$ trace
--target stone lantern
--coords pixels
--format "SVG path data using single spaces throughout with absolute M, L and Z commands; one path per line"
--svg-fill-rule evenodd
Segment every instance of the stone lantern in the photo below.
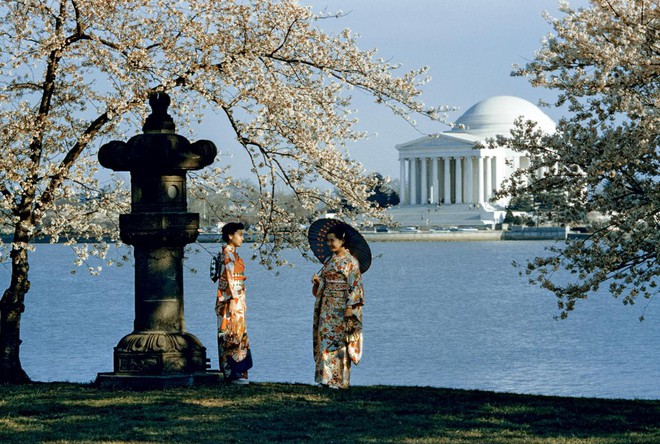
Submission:
M 175 125 L 167 110 L 171 100 L 166 93 L 155 93 L 148 99 L 152 110 L 143 127 L 143 134 L 136 135 L 126 142 L 112 141 L 101 147 L 98 156 L 101 165 L 116 171 L 129 171 L 131 175 L 132 213 L 120 215 L 120 235 L 123 242 L 134 247 L 135 263 L 135 315 L 133 332 L 123 337 L 114 349 L 114 373 L 99 373 L 97 381 L 101 386 L 122 387 L 161 387 L 213 382 L 218 380 L 219 373 L 207 371 L 206 349 L 195 336 L 185 331 L 183 268 L 184 246 L 195 241 L 198 235 L 199 214 L 187 212 L 186 171 L 202 169 L 213 162 L 218 150 L 211 141 L 202 140 L 192 143 L 182 136 L 175 134 Z

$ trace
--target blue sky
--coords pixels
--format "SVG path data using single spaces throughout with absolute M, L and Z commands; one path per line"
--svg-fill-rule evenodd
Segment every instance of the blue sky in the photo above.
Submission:
M 300 4 L 310 4 L 315 11 L 332 11 L 341 10 L 348 15 L 338 20 L 324 20 L 318 26 L 333 33 L 347 27 L 360 35 L 360 48 L 365 49 L 377 48 L 380 57 L 402 64 L 405 70 L 428 66 L 432 81 L 425 86 L 423 100 L 430 105 L 446 105 L 460 107 L 459 111 L 449 116 L 453 121 L 478 101 L 497 95 L 515 95 L 536 104 L 540 100 L 551 101 L 555 93 L 533 87 L 523 78 L 510 76 L 512 64 L 524 65 L 539 47 L 541 38 L 553 30 L 541 15 L 541 11 L 545 10 L 558 17 L 557 0 L 300 0 Z M 370 138 L 349 146 L 350 154 L 368 169 L 397 179 L 399 173 L 398 154 L 394 146 L 425 134 L 448 130 L 446 125 L 417 118 L 419 129 L 415 129 L 383 107 L 376 105 L 367 97 L 356 91 L 354 95 L 361 129 L 370 133 Z M 196 136 L 213 140 L 223 151 L 234 154 L 222 159 L 231 163 L 234 177 L 249 177 L 249 169 L 239 147 L 227 140 L 231 135 L 227 132 L 217 133 L 217 117 L 209 116 L 209 120 Z M 570 4 L 573 8 L 588 6 L 588 0 L 571 0 Z M 559 110 L 543 109 L 552 119 L 557 120 L 561 114 Z

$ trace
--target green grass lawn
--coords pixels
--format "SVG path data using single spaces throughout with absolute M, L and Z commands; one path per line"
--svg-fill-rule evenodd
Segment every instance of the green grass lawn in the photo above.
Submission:
M 56 442 L 135 443 L 169 442 L 196 443 L 273 442 L 434 443 L 660 443 L 660 401 L 611 400 L 587 398 L 548 397 L 419 387 L 368 386 L 339 391 L 304 385 L 254 383 L 249 386 L 226 386 L 183 388 L 134 392 L 102 390 L 89 385 L 68 383 L 39 383 L 22 386 L 0 386 L 0 443 Z

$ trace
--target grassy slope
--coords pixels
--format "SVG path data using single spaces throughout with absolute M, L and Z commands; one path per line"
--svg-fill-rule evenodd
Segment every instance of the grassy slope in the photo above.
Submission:
M 660 442 L 660 401 L 642 401 L 547 397 L 416 387 L 354 387 L 347 391 L 337 391 L 301 385 L 259 383 L 244 387 L 226 386 L 157 390 L 139 392 L 99 390 L 89 385 L 66 383 L 41 384 L 22 386 L 0 386 L 0 443 L 58 442 L 96 442 L 129 443 L 168 442 L 325 442 L 386 443 L 390 442 L 523 443 L 655 443 Z

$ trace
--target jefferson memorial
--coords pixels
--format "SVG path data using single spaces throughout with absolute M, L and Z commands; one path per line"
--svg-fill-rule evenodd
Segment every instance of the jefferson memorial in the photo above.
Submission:
M 507 199 L 491 200 L 505 178 L 509 177 L 515 169 L 529 166 L 529 159 L 525 154 L 503 147 L 492 149 L 474 149 L 475 144 L 500 135 L 508 136 L 517 118 L 535 121 L 543 131 L 551 133 L 555 131 L 555 123 L 535 105 L 521 98 L 510 96 L 495 96 L 477 103 L 460 116 L 452 130 L 419 138 L 396 146 L 399 152 L 400 172 L 400 206 L 390 209 L 391 216 L 402 225 L 478 225 L 498 223 L 503 219 Z

